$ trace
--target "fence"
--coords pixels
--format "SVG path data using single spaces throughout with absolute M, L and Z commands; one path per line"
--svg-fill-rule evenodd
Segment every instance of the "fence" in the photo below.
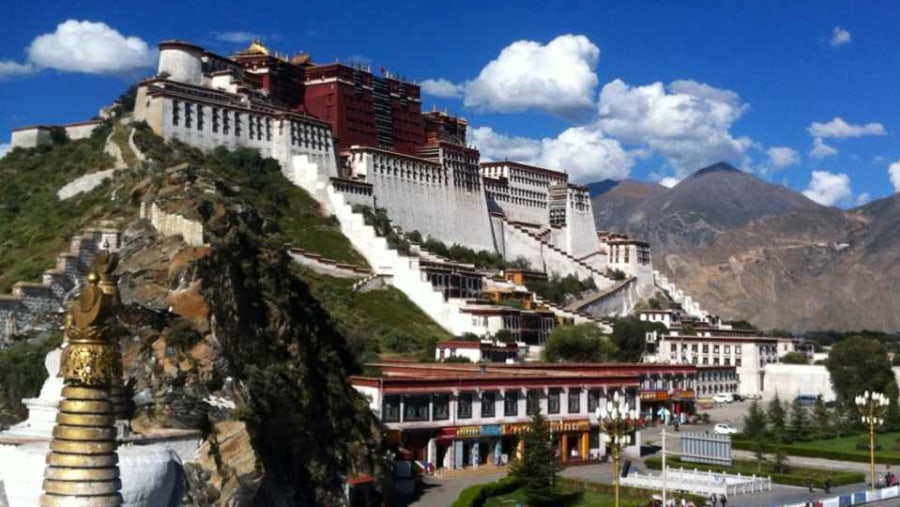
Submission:
M 709 471 L 686 470 L 682 467 L 677 469 L 669 468 L 665 480 L 662 474 L 649 474 L 633 473 L 619 481 L 623 484 L 632 487 L 657 490 L 662 490 L 665 481 L 666 490 L 681 491 L 706 496 L 713 494 L 729 496 L 758 493 L 772 491 L 772 482 L 769 477 L 745 476 L 738 474 L 728 474 Z

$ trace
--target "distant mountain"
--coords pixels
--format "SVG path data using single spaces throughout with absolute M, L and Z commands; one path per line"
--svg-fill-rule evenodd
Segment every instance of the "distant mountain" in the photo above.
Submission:
M 653 243 L 654 267 L 667 275 L 710 310 L 728 318 L 746 318 L 762 328 L 783 328 L 797 331 L 815 329 L 863 329 L 900 330 L 900 294 L 892 288 L 891 280 L 900 280 L 900 197 L 894 196 L 848 211 L 822 206 L 781 185 L 769 183 L 722 163 L 699 170 L 669 190 L 657 185 L 643 196 L 617 191 L 623 182 L 593 199 L 597 229 L 620 230 Z
M 595 222 L 600 223 L 607 223 L 620 230 L 624 224 L 616 220 L 621 217 L 625 217 L 641 203 L 650 198 L 666 192 L 667 188 L 657 184 L 630 180 L 615 181 L 610 179 L 587 185 L 591 193 Z

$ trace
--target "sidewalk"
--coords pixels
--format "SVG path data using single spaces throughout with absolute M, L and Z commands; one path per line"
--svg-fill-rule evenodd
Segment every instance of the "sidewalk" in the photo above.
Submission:
M 866 474 L 868 481 L 868 476 L 870 472 L 870 465 L 867 463 L 827 460 L 829 459 L 794 456 L 788 456 L 787 463 L 788 467 L 792 465 L 797 466 L 830 470 L 851 471 L 858 471 Z M 735 459 L 752 461 L 756 459 L 754 453 L 750 451 L 738 450 L 732 450 L 732 457 Z M 876 473 L 884 473 L 886 469 L 884 464 L 879 464 L 876 460 Z M 766 454 L 766 459 L 772 459 L 772 455 Z

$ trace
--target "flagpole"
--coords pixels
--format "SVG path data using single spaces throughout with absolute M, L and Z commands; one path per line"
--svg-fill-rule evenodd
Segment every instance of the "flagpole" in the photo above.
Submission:
M 666 427 L 667 426 L 663 425 L 662 434 L 662 480 L 662 503 L 663 507 L 667 507 L 667 473 L 666 458 L 667 454 L 666 449 Z

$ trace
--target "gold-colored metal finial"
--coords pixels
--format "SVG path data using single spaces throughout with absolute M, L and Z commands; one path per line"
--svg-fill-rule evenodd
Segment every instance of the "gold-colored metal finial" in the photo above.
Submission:
M 114 273 L 117 256 L 105 249 L 97 253 L 85 279 L 86 284 L 78 297 L 70 303 L 66 317 L 65 336 L 66 345 L 62 352 L 59 376 L 63 377 L 65 384 L 50 447 L 40 501 L 41 507 L 56 507 L 73 505 L 115 507 L 121 506 L 122 500 L 116 452 L 117 447 L 115 421 L 117 412 L 112 393 L 122 383 L 122 364 L 118 344 L 108 324 L 118 305 L 118 295 Z

